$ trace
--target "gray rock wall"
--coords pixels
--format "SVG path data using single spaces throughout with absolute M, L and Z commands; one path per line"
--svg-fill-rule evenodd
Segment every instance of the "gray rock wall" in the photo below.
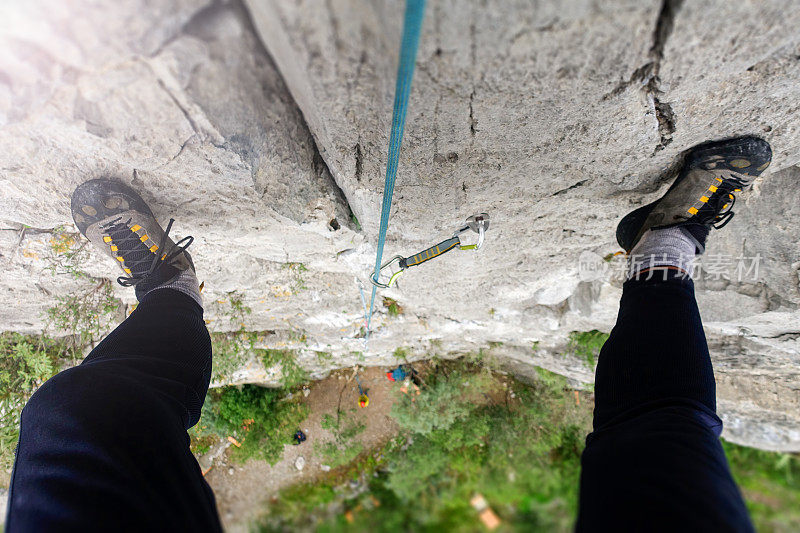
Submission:
M 430 2 L 427 9 L 394 200 L 386 254 L 410 254 L 448 236 L 468 215 L 487 210 L 493 223 L 481 252 L 454 252 L 405 274 L 398 288 L 381 293 L 398 301 L 403 311 L 395 317 L 381 304 L 368 348 L 361 337 L 363 311 L 357 280 L 365 281 L 374 259 L 403 6 L 402 1 L 302 0 L 251 0 L 205 4 L 195 0 L 102 2 L 37 0 L 0 6 L 0 19 L 11 21 L 0 33 L 0 243 L 0 329 L 42 331 L 42 314 L 56 296 L 84 290 L 70 275 L 50 272 L 57 225 L 70 229 L 69 194 L 83 180 L 108 174 L 140 187 L 161 220 L 176 217 L 175 234 L 196 236 L 191 250 L 205 287 L 207 318 L 214 331 L 239 328 L 228 316 L 232 297 L 252 308 L 245 327 L 262 332 L 263 346 L 297 348 L 301 363 L 316 375 L 349 364 L 391 364 L 399 346 L 412 358 L 479 351 L 522 375 L 538 364 L 586 384 L 593 374 L 580 359 L 563 355 L 569 332 L 612 328 L 621 289 L 609 265 L 590 281 L 579 275 L 580 254 L 601 258 L 618 250 L 613 231 L 622 214 L 662 194 L 679 154 L 702 140 L 742 134 L 762 135 L 774 145 L 774 165 L 751 193 L 737 202 L 737 217 L 710 241 L 708 270 L 719 272 L 719 257 L 732 258 L 730 271 L 698 278 L 698 296 L 717 372 L 719 405 L 729 439 L 770 449 L 800 450 L 798 310 L 798 142 L 800 6 L 784 2 L 658 1 Z M 739 257 L 760 257 L 758 275 L 739 278 L 733 271 Z M 270 382 L 275 376 L 254 363 L 237 374 L 236 380 Z M 116 277 L 113 266 L 96 255 L 83 268 L 95 277 Z M 117 296 L 133 304 L 133 294 L 117 288 Z

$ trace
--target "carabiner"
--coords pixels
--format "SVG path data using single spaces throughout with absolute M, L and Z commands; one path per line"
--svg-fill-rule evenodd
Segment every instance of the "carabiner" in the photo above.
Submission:
M 399 277 L 406 269 L 423 263 L 458 247 L 461 250 L 479 250 L 484 242 L 485 233 L 489 227 L 489 214 L 481 213 L 467 218 L 464 226 L 455 231 L 452 237 L 414 255 L 406 258 L 396 255 L 384 263 L 379 270 L 378 275 L 397 261 L 398 270 L 391 274 L 387 283 L 381 283 L 377 277 L 369 276 L 372 284 L 381 288 L 391 288 Z M 479 234 L 477 244 L 463 244 L 460 235 L 470 230 Z
M 399 276 L 404 273 L 405 268 L 402 267 L 391 275 L 387 283 L 381 283 L 375 276 L 370 276 L 370 280 L 372 284 L 380 288 L 391 288 Z M 385 269 L 389 267 L 396 262 L 399 264 L 404 258 L 400 255 L 396 255 L 381 265 L 378 275 Z

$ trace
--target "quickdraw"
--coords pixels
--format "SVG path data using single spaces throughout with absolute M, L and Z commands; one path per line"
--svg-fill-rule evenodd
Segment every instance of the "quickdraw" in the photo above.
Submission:
M 378 274 L 371 276 L 370 280 L 374 286 L 382 288 L 391 288 L 397 280 L 408 268 L 419 265 L 442 255 L 447 252 L 456 248 L 463 250 L 478 250 L 483 245 L 485 234 L 489 227 L 489 214 L 481 213 L 467 218 L 464 226 L 459 229 L 449 238 L 423 251 L 408 257 L 397 255 L 383 263 Z M 478 233 L 478 241 L 474 244 L 464 244 L 460 236 L 469 230 Z M 381 275 L 387 276 L 389 280 L 384 283 L 379 280 Z M 392 271 L 396 264 L 397 270 Z

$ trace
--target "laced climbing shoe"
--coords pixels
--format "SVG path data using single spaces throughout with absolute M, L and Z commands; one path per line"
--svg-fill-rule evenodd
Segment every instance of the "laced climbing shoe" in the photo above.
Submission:
M 138 193 L 123 183 L 108 179 L 94 179 L 81 184 L 72 194 L 71 207 L 73 218 L 80 232 L 105 253 L 116 261 L 125 274 L 116 279 L 121 286 L 136 286 L 137 296 L 170 281 L 182 271 L 190 269 L 194 272 L 194 266 L 186 249 L 193 242 L 193 237 L 186 237 L 175 243 L 168 236 L 174 220 L 170 219 L 165 231 L 157 222 L 151 210 Z
M 660 229 L 677 226 L 685 226 L 687 230 L 698 242 L 698 251 L 702 253 L 706 236 L 711 228 L 719 229 L 727 224 L 734 215 L 733 207 L 736 199 L 735 193 L 749 189 L 754 181 L 770 164 L 772 154 L 770 146 L 766 141 L 755 137 L 741 137 L 706 143 L 693 147 L 686 156 L 676 180 L 663 197 L 648 205 L 638 208 L 624 217 L 617 226 L 616 235 L 619 245 L 629 253 L 648 229 Z

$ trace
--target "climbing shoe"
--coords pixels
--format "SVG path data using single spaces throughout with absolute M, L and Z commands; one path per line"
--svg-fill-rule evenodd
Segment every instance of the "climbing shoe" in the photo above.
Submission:
M 741 137 L 706 143 L 696 146 L 689 151 L 674 183 L 659 200 L 637 209 L 625 216 L 618 225 L 616 232 L 617 242 L 629 253 L 647 230 L 679 226 L 695 240 L 698 254 L 704 251 L 706 237 L 712 227 L 718 229 L 727 224 L 734 215 L 735 193 L 749 189 L 754 181 L 770 164 L 772 154 L 770 146 L 766 141 L 755 137 Z
M 186 249 L 193 242 L 193 237 L 186 237 L 175 243 L 168 236 L 174 220 L 170 219 L 165 231 L 157 222 L 151 210 L 138 193 L 123 183 L 107 179 L 96 179 L 80 184 L 72 194 L 71 208 L 74 221 L 81 233 L 118 263 L 124 274 L 116 279 L 121 286 L 136 286 L 137 299 L 154 288 L 168 283 L 189 268 L 194 274 L 194 266 Z

